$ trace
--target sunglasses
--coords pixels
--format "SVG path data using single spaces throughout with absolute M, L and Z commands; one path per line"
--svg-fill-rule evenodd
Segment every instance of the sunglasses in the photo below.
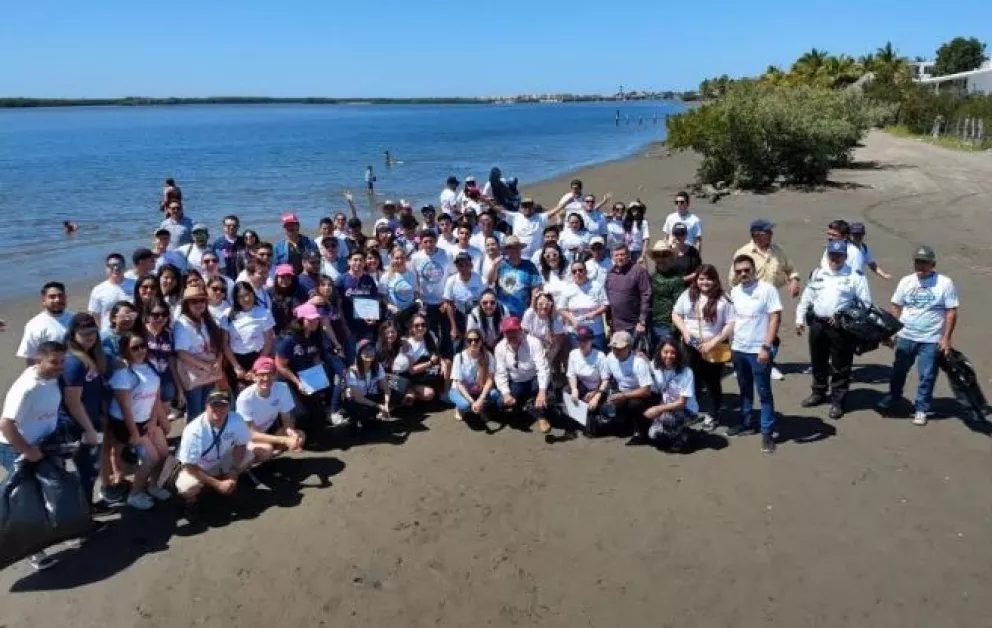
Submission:
M 489 301 L 491 300 L 484 300 L 479 303 L 482 305 L 489 306 L 493 306 L 497 305 L 495 300 Z
M 585 199 L 584 202 L 588 204 L 591 204 L 595 202 L 595 200 L 593 199 Z
M 574 274 L 579 273 L 585 273 L 587 269 L 576 267 L 578 268 L 574 268 L 570 271 Z
M 734 271 L 735 274 L 740 275 L 750 274 L 753 270 L 749 268 L 735 268 Z
M 148 347 L 147 343 L 142 343 L 140 344 L 134 345 L 130 345 L 130 347 L 131 351 L 135 351 L 146 350 Z
M 215 400 L 208 402 L 209 407 L 214 408 L 227 407 L 229 404 L 229 402 L 225 400 Z
M 213 292 L 223 292 L 225 291 L 225 287 L 223 286 L 210 286 L 209 289 Z
M 123 264 L 117 263 L 110 263 L 112 264 L 107 264 L 107 268 L 113 271 L 119 271 L 123 270 L 124 266 Z
M 162 319 L 168 317 L 168 312 L 157 311 L 149 313 L 149 318 L 156 319 Z
M 682 199 L 681 199 L 674 201 L 675 205 L 687 205 L 689 201 Z
M 473 337 L 471 338 L 466 338 L 466 343 L 470 345 L 479 344 L 481 344 L 482 340 L 482 339 L 477 337 Z
M 422 323 L 416 323 L 411 326 L 413 328 L 426 328 L 426 324 Z

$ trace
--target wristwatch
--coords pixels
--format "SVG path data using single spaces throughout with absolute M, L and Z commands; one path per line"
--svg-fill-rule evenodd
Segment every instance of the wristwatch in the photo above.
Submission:
M 761 347 L 762 350 L 769 352 L 773 349 L 772 348 L 771 346 L 766 344 L 762 344 Z

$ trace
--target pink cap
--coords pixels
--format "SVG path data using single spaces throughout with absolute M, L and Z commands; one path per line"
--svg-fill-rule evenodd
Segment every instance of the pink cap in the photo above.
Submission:
M 284 226 L 287 224 L 294 223 L 299 224 L 299 219 L 297 214 L 293 212 L 286 212 L 282 214 L 281 219 Z
M 252 369 L 255 372 L 271 372 L 275 371 L 275 361 L 271 358 L 266 356 L 258 357 L 253 364 Z
M 275 276 L 291 276 L 295 274 L 293 266 L 289 264 L 281 264 L 276 266 L 275 271 Z
M 502 321 L 500 326 L 503 333 L 514 331 L 521 331 L 521 322 L 519 318 L 514 316 L 510 316 Z
M 310 303 L 306 303 L 297 307 L 294 312 L 297 318 L 305 320 L 316 320 L 320 318 L 320 315 L 315 305 Z

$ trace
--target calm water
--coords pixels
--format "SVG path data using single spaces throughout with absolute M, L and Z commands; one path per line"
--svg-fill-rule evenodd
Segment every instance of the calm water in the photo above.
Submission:
M 298 212 L 307 232 L 314 230 L 320 217 L 345 208 L 342 191 L 354 190 L 358 207 L 368 208 L 363 179 L 365 165 L 373 165 L 377 176 L 377 200 L 390 197 L 435 204 L 446 175 L 474 175 L 482 182 L 493 165 L 520 179 L 521 187 L 584 165 L 620 158 L 664 136 L 664 114 L 679 110 L 673 103 L 620 103 L 622 124 L 614 126 L 616 103 L 575 104 L 407 106 L 339 106 L 275 105 L 73 108 L 0 111 L 0 249 L 7 272 L 0 274 L 0 289 L 5 296 L 31 294 L 47 279 L 71 281 L 101 276 L 103 255 L 114 250 L 129 256 L 135 247 L 148 244 L 161 216 L 157 207 L 163 179 L 172 175 L 183 188 L 186 214 L 211 226 L 211 238 L 220 234 L 220 218 L 227 213 L 239 214 L 243 226 L 269 234 L 279 229 L 279 214 L 289 207 Z M 61 233 L 62 220 L 78 221 L 81 232 L 70 238 Z M 386 169 L 382 153 L 387 150 L 402 163 Z

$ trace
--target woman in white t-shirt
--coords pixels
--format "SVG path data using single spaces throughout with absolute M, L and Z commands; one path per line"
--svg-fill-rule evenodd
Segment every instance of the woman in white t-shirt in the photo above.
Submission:
M 587 436 L 592 437 L 597 434 L 597 429 L 603 422 L 602 412 L 604 408 L 609 384 L 609 373 L 606 366 L 606 355 L 594 345 L 595 334 L 590 327 L 580 326 L 576 333 L 577 347 L 571 350 L 568 356 L 566 372 L 569 388 L 563 395 L 569 395 L 574 403 L 583 402 L 587 404 L 587 421 L 584 429 Z
M 521 320 L 521 325 L 524 331 L 541 341 L 544 347 L 548 361 L 553 367 L 566 357 L 562 350 L 565 345 L 565 331 L 564 322 L 561 315 L 556 311 L 554 298 L 548 293 L 540 292 L 535 298 L 533 307 L 527 309 Z
M 233 377 L 232 385 L 244 387 L 251 382 L 250 373 L 256 360 L 261 356 L 272 356 L 275 340 L 275 321 L 271 311 L 259 304 L 254 290 L 248 282 L 238 282 L 235 287 L 234 294 L 235 301 L 226 318 L 221 321 L 226 333 L 226 341 L 224 345 L 224 353 L 231 368 Z
M 630 252 L 631 259 L 646 265 L 646 261 L 642 257 L 643 250 L 647 247 L 650 237 L 648 223 L 644 216 L 646 208 L 644 204 L 639 201 L 634 201 L 628 208 L 623 224 L 625 242 Z
M 451 369 L 451 362 L 443 359 L 439 356 L 437 339 L 428 330 L 426 317 L 418 313 L 411 319 L 409 335 L 403 339 L 403 353 L 408 357 L 410 366 L 408 373 L 412 391 L 416 401 L 432 401 L 443 388 Z
M 459 253 L 455 258 L 454 263 L 456 272 L 448 276 L 444 283 L 443 297 L 447 306 L 447 314 L 451 330 L 451 335 L 456 351 L 461 349 L 460 340 L 466 331 L 466 317 L 476 305 L 485 287 L 481 277 L 473 268 L 473 264 L 469 255 L 465 253 Z
M 569 346 L 573 349 L 578 347 L 577 329 L 581 326 L 589 327 L 593 336 L 593 345 L 602 352 L 606 350 L 605 328 L 603 317 L 609 303 L 603 286 L 588 279 L 588 264 L 576 259 L 570 266 L 572 281 L 562 293 L 558 303 L 561 315 L 567 324 L 566 330 L 569 335 Z
M 159 471 L 162 463 L 168 455 L 168 444 L 166 438 L 168 422 L 165 407 L 159 396 L 160 379 L 156 371 L 147 363 L 148 345 L 143 335 L 125 332 L 121 335 L 119 358 L 123 365 L 112 374 L 110 386 L 114 394 L 109 407 L 109 431 L 113 439 L 112 445 L 120 452 L 127 446 L 133 447 L 138 460 L 138 467 L 134 475 L 127 505 L 140 510 L 150 510 L 154 505 L 154 499 L 167 500 L 170 496 L 169 492 L 148 480 Z
M 486 348 L 493 351 L 503 336 L 501 330 L 501 321 L 508 316 L 506 309 L 498 300 L 495 291 L 491 288 L 486 288 L 480 295 L 478 305 L 467 315 L 466 327 L 467 331 L 478 330 L 482 333 Z
M 695 398 L 695 387 L 693 370 L 683 363 L 680 348 L 673 339 L 669 338 L 662 341 L 657 350 L 651 369 L 653 383 L 652 388 L 660 403 L 645 411 L 644 417 L 652 422 L 647 435 L 649 440 L 677 451 L 684 449 L 690 434 L 689 425 L 698 411 L 698 405 Z
M 416 297 L 419 290 L 417 274 L 408 268 L 407 254 L 402 246 L 396 245 L 391 249 L 390 258 L 390 266 L 380 281 L 379 290 L 385 301 L 386 307 L 390 315 L 396 322 L 401 333 L 407 330 L 410 319 L 417 310 L 417 304 Z
M 733 332 L 732 304 L 723 291 L 717 269 L 712 264 L 704 264 L 698 268 L 696 279 L 690 287 L 680 295 L 673 307 L 672 320 L 679 332 L 688 353 L 689 365 L 695 374 L 695 393 L 697 400 L 702 398 L 702 391 L 705 386 L 709 396 L 712 414 L 705 416 L 702 428 L 708 431 L 713 429 L 718 425 L 720 413 L 723 407 L 722 396 L 722 382 L 724 364 L 730 360 L 729 340 Z
M 586 228 L 585 223 L 581 215 L 577 213 L 572 213 L 568 215 L 565 227 L 559 235 L 558 244 L 566 257 L 566 261 L 570 262 L 578 258 L 582 252 L 588 250 L 589 242 L 591 235 Z
M 496 369 L 494 356 L 486 349 L 482 333 L 478 330 L 473 330 L 466 333 L 465 338 L 464 349 L 455 356 L 451 373 L 451 386 L 448 393 L 448 399 L 455 407 L 455 418 L 461 421 L 466 413 L 478 415 L 484 420 L 488 420 L 487 409 L 498 406 L 501 397 L 495 386 L 494 376 Z
M 208 310 L 215 321 L 224 321 L 230 313 L 232 305 L 228 298 L 229 288 L 228 283 L 230 280 L 225 277 L 219 276 L 207 281 Z M 233 287 L 231 293 L 233 296 Z
M 177 364 L 181 382 L 185 390 L 187 406 L 187 416 L 190 421 L 204 412 L 206 404 L 206 397 L 217 381 L 223 378 L 224 349 L 225 343 L 223 332 L 208 312 L 206 292 L 201 288 L 191 286 L 184 291 L 180 314 L 174 325 L 174 344 L 177 354 Z
M 363 339 L 358 342 L 356 350 L 357 355 L 356 363 L 347 369 L 346 374 L 347 389 L 344 402 L 344 408 L 350 418 L 360 424 L 379 418 L 386 418 L 391 413 L 386 394 L 386 372 L 382 365 L 377 361 L 375 345 L 367 339 Z
M 287 383 L 277 381 L 276 366 L 274 360 L 266 355 L 257 359 L 252 367 L 252 378 L 254 383 L 246 388 L 238 395 L 236 405 L 237 414 L 245 420 L 251 432 L 251 450 L 256 460 L 261 463 L 284 451 L 301 451 L 305 441 L 305 434 L 296 428 L 292 414 L 295 404 L 292 391 Z
M 565 289 L 568 278 L 565 271 L 567 267 L 564 255 L 556 243 L 548 243 L 541 250 L 539 269 L 543 282 L 542 291 L 551 295 L 556 301 Z
M 490 236 L 485 238 L 485 249 L 480 272 L 480 278 L 489 285 L 488 279 L 492 274 L 493 268 L 497 266 L 502 259 L 502 253 L 500 244 L 495 236 Z

